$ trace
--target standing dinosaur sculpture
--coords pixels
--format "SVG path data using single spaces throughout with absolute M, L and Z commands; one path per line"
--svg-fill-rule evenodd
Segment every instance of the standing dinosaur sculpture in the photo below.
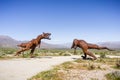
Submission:
M 15 56 L 21 54 L 21 52 L 23 52 L 31 49 L 31 53 L 30 51 L 31 57 L 33 57 L 33 54 L 36 47 L 39 46 L 40 48 L 41 40 L 42 39 L 46 39 L 50 40 L 49 35 L 50 37 L 51 33 L 46 33 L 42 32 L 44 33 L 40 35 L 38 35 L 36 39 L 32 39 L 31 41 L 24 43 L 22 43 L 16 46 L 21 47 L 21 49 L 16 52 Z
M 76 54 L 76 49 L 77 47 L 81 48 L 84 53 L 84 56 L 82 56 L 84 60 L 85 58 L 86 60 L 87 55 L 88 55 L 94 58 L 94 60 L 97 59 L 96 56 L 91 52 L 87 50 L 90 49 L 96 49 L 101 50 L 102 49 L 106 49 L 111 51 L 112 50 L 106 47 L 101 47 L 95 44 L 87 43 L 86 41 L 82 40 L 75 39 L 74 38 L 73 43 L 71 47 L 71 49 L 74 48 L 74 54 Z

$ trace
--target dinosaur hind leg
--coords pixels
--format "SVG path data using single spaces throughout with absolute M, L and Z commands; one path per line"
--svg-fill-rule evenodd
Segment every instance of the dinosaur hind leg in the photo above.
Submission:
M 31 57 L 32 59 L 33 57 L 33 55 L 35 48 L 32 48 L 30 53 Z
M 84 50 L 84 54 L 85 52 L 87 56 L 88 55 L 94 58 L 95 61 L 97 59 L 95 55 L 91 52 L 87 50 Z
M 16 52 L 15 56 L 17 56 L 18 55 L 19 57 L 19 53 L 20 55 L 22 51 L 23 52 L 27 50 L 29 50 L 29 48 L 24 48 L 20 49 L 20 50 Z

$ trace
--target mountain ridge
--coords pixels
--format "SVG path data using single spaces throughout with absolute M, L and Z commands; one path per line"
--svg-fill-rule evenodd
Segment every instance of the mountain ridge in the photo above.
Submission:
M 17 46 L 18 44 L 27 42 L 29 41 L 19 41 L 14 39 L 10 37 L 5 35 L 4 37 L 4 35 L 0 35 L 0 47 L 4 48 L 8 47 L 6 48 L 17 48 Z M 65 48 L 65 46 L 54 44 L 45 43 L 44 41 L 41 41 L 41 46 L 39 47 L 44 48 Z
M 17 45 L 21 43 L 27 42 L 29 41 L 19 41 L 12 38 L 8 36 L 4 35 L 0 35 L 0 47 L 7 48 L 5 47 L 12 48 L 17 48 Z M 61 44 L 53 44 L 45 43 L 43 40 L 41 43 L 41 48 L 70 48 L 72 44 L 72 42 Z M 105 46 L 112 49 L 120 49 L 120 41 L 114 41 L 116 42 L 113 41 L 109 42 L 111 41 L 107 42 L 101 42 L 95 43 L 101 46 Z

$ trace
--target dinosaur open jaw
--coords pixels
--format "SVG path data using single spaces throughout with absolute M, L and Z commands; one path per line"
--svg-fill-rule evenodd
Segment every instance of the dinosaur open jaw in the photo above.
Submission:
M 51 38 L 48 38 L 48 40 L 51 40 Z
M 45 39 L 51 40 L 50 35 L 52 34 L 48 34 L 46 38 Z
M 48 40 L 51 40 L 50 36 L 51 34 L 48 36 Z
M 50 35 L 52 34 L 50 33 L 44 33 L 43 31 L 42 37 L 45 39 L 51 40 Z

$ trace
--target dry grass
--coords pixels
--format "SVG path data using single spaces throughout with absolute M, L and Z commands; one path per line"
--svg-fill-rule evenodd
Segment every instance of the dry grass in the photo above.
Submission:
M 108 80 L 120 80 L 120 71 L 115 71 L 110 73 L 109 73 L 105 75 L 107 79 Z
M 42 72 L 38 74 L 35 76 L 34 76 L 30 79 L 28 80 L 100 80 L 101 78 L 105 79 L 105 74 L 107 74 L 107 73 L 112 71 L 116 69 L 112 68 L 115 67 L 118 60 L 119 62 L 119 59 L 117 58 L 103 58 L 105 59 L 100 59 L 95 61 L 85 60 L 79 59 L 71 62 L 67 62 L 63 63 L 60 65 L 54 67 L 54 69 L 48 71 Z M 86 77 L 87 75 L 87 79 Z

